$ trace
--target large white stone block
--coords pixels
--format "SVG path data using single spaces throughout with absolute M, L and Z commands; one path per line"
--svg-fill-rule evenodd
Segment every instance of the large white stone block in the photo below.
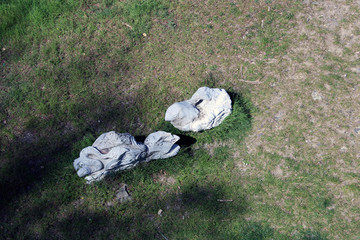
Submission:
M 168 108 L 165 115 L 165 120 L 170 121 L 173 126 L 183 131 L 191 131 L 196 132 L 210 129 L 219 125 L 232 111 L 232 105 L 230 97 L 224 89 L 214 88 L 200 87 L 189 100 L 175 103 Z
M 145 162 L 156 159 L 161 159 L 171 157 L 176 155 L 181 147 L 174 143 L 179 140 L 179 137 L 166 132 L 161 131 L 150 134 L 145 140 L 145 143 L 137 142 L 131 134 L 127 133 L 117 133 L 112 131 L 101 135 L 100 135 L 93 144 L 94 145 L 84 148 L 80 153 L 80 157 L 74 160 L 74 167 L 79 177 L 85 177 L 88 183 L 100 180 L 110 173 L 113 172 L 129 169 L 135 167 L 138 163 Z

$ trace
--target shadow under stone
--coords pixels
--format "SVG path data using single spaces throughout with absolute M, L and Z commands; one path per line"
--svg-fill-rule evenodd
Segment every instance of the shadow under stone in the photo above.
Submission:
M 189 147 L 196 143 L 197 142 L 196 139 L 190 136 L 189 136 L 182 134 L 177 134 L 180 138 L 180 140 L 176 143 L 181 147 Z
M 191 146 L 196 143 L 196 139 L 190 136 L 188 136 L 183 134 L 174 134 L 180 137 L 180 139 L 175 143 L 177 144 L 182 148 L 186 148 Z M 136 141 L 144 143 L 145 140 L 147 136 L 141 135 L 137 135 L 139 136 L 134 136 L 134 137 Z M 175 133 L 170 132 L 169 133 L 173 134 Z

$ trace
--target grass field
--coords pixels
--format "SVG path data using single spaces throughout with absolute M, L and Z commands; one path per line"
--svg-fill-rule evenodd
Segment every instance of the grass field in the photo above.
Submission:
M 0 235 L 4 239 L 240 239 L 360 239 L 360 82 L 360 4 L 354 0 L 317 1 L 255 0 L 231 1 L 95 0 L 1 0 L 0 5 Z M 130 133 L 140 139 L 153 131 L 164 130 L 180 135 L 182 151 L 175 157 L 143 164 L 129 171 L 114 174 L 97 183 L 89 185 L 77 176 L 72 164 L 82 148 L 91 145 L 100 134 L 111 130 Z M 165 111 L 173 102 L 186 100 L 201 86 L 225 88 L 231 94 L 234 104 L 233 113 L 217 128 L 201 133 L 183 133 L 164 122 Z M 121 204 L 115 201 L 116 190 L 126 182 L 132 201 Z

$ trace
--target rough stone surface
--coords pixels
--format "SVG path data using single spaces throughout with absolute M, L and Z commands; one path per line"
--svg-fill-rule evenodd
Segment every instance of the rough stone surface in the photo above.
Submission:
M 125 203 L 123 202 L 131 201 L 132 199 L 132 198 L 128 191 L 127 186 L 125 183 L 118 191 L 116 195 L 116 200 L 120 203 Z
M 137 142 L 131 134 L 127 133 L 117 133 L 112 131 L 101 135 L 100 135 L 93 144 L 94 145 L 84 148 L 80 153 L 80 157 L 74 160 L 74 167 L 79 177 L 85 177 L 88 183 L 100 180 L 110 173 L 135 167 L 138 163 L 145 162 L 156 159 L 161 159 L 171 157 L 176 155 L 180 148 L 175 142 L 179 140 L 179 137 L 166 132 L 160 131 L 151 134 L 145 139 L 145 143 Z
M 163 131 L 159 131 L 149 135 L 145 140 L 144 142 L 147 147 L 148 147 L 148 151 L 146 161 L 149 161 L 155 159 L 162 159 L 171 157 L 176 155 L 180 149 L 180 145 L 174 144 L 181 138 L 179 137 Z
M 319 92 L 315 91 L 314 92 L 313 90 L 312 95 L 313 100 L 317 101 L 318 99 L 318 101 L 322 100 L 322 96 Z
M 356 127 L 354 130 L 356 134 L 360 134 L 360 127 Z
M 196 132 L 210 129 L 217 126 L 231 113 L 232 109 L 230 95 L 223 89 L 216 88 L 200 87 L 189 100 L 175 103 L 168 108 L 165 115 L 165 120 L 170 121 L 173 126 L 183 131 L 191 131 Z

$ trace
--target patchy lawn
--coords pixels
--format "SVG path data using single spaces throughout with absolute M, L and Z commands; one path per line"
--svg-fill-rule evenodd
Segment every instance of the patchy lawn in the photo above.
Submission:
M 258 0 L 232 1 L 92 0 L 19 1 L 2 1 L 0 8 L 1 79 L 0 86 L 0 202 L 0 235 L 5 239 L 82 239 L 86 238 L 167 239 L 358 239 L 360 230 L 360 168 L 360 87 L 358 79 L 360 72 L 360 9 L 356 1 L 280 1 Z M 176 157 L 147 163 L 125 172 L 115 174 L 96 184 L 88 185 L 76 175 L 72 163 L 83 147 L 90 145 L 101 133 L 112 130 L 130 133 L 140 138 L 154 131 L 165 130 L 181 135 L 182 150 Z M 182 133 L 163 121 L 166 108 L 176 101 L 187 99 L 201 86 L 225 88 L 234 100 L 234 111 L 219 128 L 201 133 Z M 115 201 L 116 192 L 123 183 L 127 184 L 132 201 L 120 204 Z

